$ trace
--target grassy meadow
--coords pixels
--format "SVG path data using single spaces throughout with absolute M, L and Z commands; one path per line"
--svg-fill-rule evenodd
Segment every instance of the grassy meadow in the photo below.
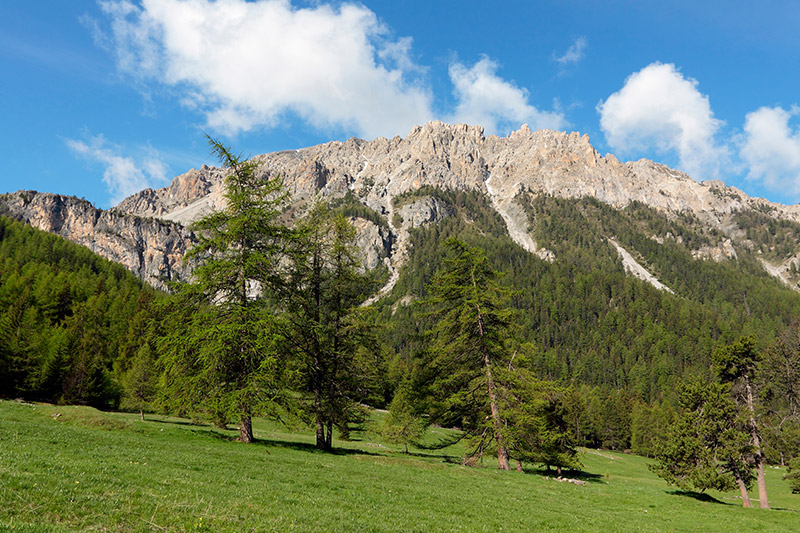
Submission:
M 792 495 L 779 469 L 768 468 L 768 485 L 772 510 L 742 509 L 735 493 L 701 495 L 677 491 L 648 471 L 646 458 L 604 451 L 584 450 L 583 455 L 585 486 L 559 482 L 537 468 L 526 468 L 526 473 L 496 471 L 495 462 L 487 459 L 482 469 L 460 466 L 458 445 L 438 451 L 414 450 L 407 456 L 369 431 L 354 434 L 349 442 L 336 441 L 334 454 L 316 451 L 310 431 L 291 431 L 271 421 L 255 419 L 256 445 L 235 443 L 236 430 L 225 431 L 179 419 L 151 415 L 143 423 L 137 414 L 101 412 L 90 408 L 2 401 L 0 405 L 0 531 L 531 531 L 554 530 L 583 531 L 794 531 L 800 530 L 800 495 Z M 447 436 L 447 430 L 431 429 L 428 441 Z

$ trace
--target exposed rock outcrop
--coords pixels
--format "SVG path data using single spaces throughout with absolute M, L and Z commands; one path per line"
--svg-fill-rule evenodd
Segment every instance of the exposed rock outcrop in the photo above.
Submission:
M 505 222 L 510 236 L 526 250 L 550 261 L 554 253 L 540 247 L 531 236 L 529 219 L 518 200 L 520 193 L 546 194 L 566 198 L 592 197 L 618 209 L 636 201 L 673 216 L 687 212 L 707 227 L 715 229 L 726 238 L 694 253 L 698 257 L 722 260 L 736 256 L 735 246 L 746 245 L 741 229 L 733 223 L 731 214 L 744 209 L 757 209 L 772 216 L 800 222 L 800 206 L 785 206 L 754 198 L 717 180 L 700 183 L 683 173 L 648 160 L 621 163 L 612 155 L 601 156 L 590 144 L 588 136 L 544 130 L 532 131 L 526 126 L 506 137 L 484 136 L 482 127 L 433 122 L 413 128 L 406 138 L 363 140 L 357 139 L 256 156 L 263 176 L 281 176 L 292 195 L 297 213 L 315 196 L 338 197 L 351 191 L 361 202 L 387 218 L 388 229 L 364 221 L 358 222 L 359 244 L 365 251 L 365 265 L 373 266 L 383 261 L 391 273 L 384 294 L 398 280 L 398 269 L 406 260 L 410 228 L 434 222 L 451 214 L 447 205 L 430 196 L 405 203 L 395 210 L 393 198 L 425 186 L 446 189 L 477 191 L 486 194 Z M 147 189 L 126 199 L 109 212 L 102 212 L 63 197 L 35 195 L 36 201 L 22 202 L 23 192 L 9 196 L 6 209 L 35 226 L 64 235 L 122 263 L 149 281 L 182 275 L 179 259 L 190 237 L 180 227 L 225 204 L 222 192 L 225 171 L 205 166 L 179 176 L 167 187 L 157 190 Z M 180 224 L 164 224 L 135 217 L 153 217 Z
M 403 226 L 410 228 L 419 227 L 428 224 L 438 222 L 446 217 L 455 215 L 455 210 L 450 206 L 437 198 L 429 196 L 425 196 L 407 204 L 398 209 L 397 212 L 401 218 Z
M 179 224 L 152 218 L 148 219 L 125 214 L 97 209 L 88 202 L 77 198 L 33 191 L 20 191 L 0 196 L 0 214 L 20 220 L 36 228 L 56 234 L 87 247 L 98 254 L 123 265 L 143 280 L 157 287 L 164 288 L 167 282 L 183 279 L 186 271 L 182 263 L 183 256 L 193 241 L 192 235 Z

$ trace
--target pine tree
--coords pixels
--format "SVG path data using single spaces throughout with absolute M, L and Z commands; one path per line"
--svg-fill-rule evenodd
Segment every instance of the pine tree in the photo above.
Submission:
M 287 197 L 280 179 L 258 177 L 256 162 L 243 160 L 217 141 L 209 139 L 212 150 L 229 170 L 224 187 L 225 206 L 191 225 L 198 241 L 186 255 L 185 261 L 195 264 L 192 280 L 181 287 L 175 305 L 178 315 L 188 319 L 187 331 L 181 331 L 178 327 L 161 342 L 164 353 L 165 376 L 162 380 L 167 394 L 183 400 L 185 409 L 198 402 L 216 416 L 237 417 L 240 421 L 240 440 L 247 443 L 253 440 L 251 417 L 269 407 L 280 393 L 279 377 L 282 362 L 273 344 L 277 333 L 276 321 L 267 303 L 281 282 L 281 266 L 288 230 L 277 221 Z
M 751 337 L 743 337 L 734 343 L 716 350 L 713 355 L 713 360 L 715 368 L 722 381 L 731 384 L 736 395 L 746 412 L 748 419 L 748 426 L 751 437 L 753 449 L 753 458 L 755 463 L 760 504 L 760 508 L 769 508 L 764 470 L 765 460 L 761 444 L 761 439 L 755 411 L 753 388 L 753 379 L 760 357 L 756 345 L 755 339 Z
M 746 460 L 752 453 L 749 435 L 738 408 L 730 396 L 730 384 L 706 383 L 697 380 L 682 386 L 680 401 L 681 411 L 672 425 L 668 428 L 667 437 L 656 450 L 655 457 L 658 462 L 648 467 L 669 483 L 684 489 L 705 490 L 712 489 L 727 491 L 739 488 L 744 507 L 751 507 L 747 489 L 752 481 L 752 465 Z

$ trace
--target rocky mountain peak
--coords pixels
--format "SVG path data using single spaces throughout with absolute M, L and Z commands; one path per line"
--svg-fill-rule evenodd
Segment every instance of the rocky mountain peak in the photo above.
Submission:
M 649 160 L 622 163 L 611 154 L 600 156 L 587 135 L 547 130 L 531 131 L 527 124 L 506 136 L 485 135 L 482 126 L 452 125 L 436 121 L 414 127 L 405 138 L 335 141 L 311 147 L 255 156 L 262 175 L 282 177 L 299 212 L 315 196 L 338 198 L 349 194 L 388 220 L 388 227 L 378 228 L 374 222 L 359 223 L 360 243 L 372 242 L 370 266 L 382 259 L 396 277 L 397 269 L 405 260 L 410 226 L 433 223 L 449 213 L 444 205 L 431 199 L 406 204 L 396 218 L 392 199 L 427 186 L 447 190 L 469 190 L 486 194 L 507 225 L 510 236 L 525 249 L 551 261 L 554 253 L 539 247 L 530 233 L 531 222 L 518 200 L 522 194 L 547 195 L 571 199 L 591 197 L 620 210 L 635 201 L 672 216 L 688 212 L 708 226 L 721 231 L 732 243 L 724 249 L 711 248 L 704 256 L 716 258 L 734 257 L 731 246 L 744 239 L 741 229 L 730 224 L 731 214 L 753 208 L 774 217 L 800 222 L 800 206 L 784 206 L 753 198 L 717 179 L 699 183 L 686 174 Z M 147 189 L 127 198 L 109 212 L 83 217 L 87 206 L 72 205 L 75 215 L 61 216 L 67 211 L 53 198 L 41 196 L 40 208 L 22 207 L 19 193 L 9 204 L 15 213 L 41 228 L 64 234 L 79 242 L 100 242 L 95 225 L 79 226 L 78 220 L 126 215 L 175 222 L 179 228 L 224 205 L 223 183 L 226 170 L 204 166 L 177 176 L 169 186 L 157 190 Z M 129 268 L 151 277 L 156 273 L 142 262 L 128 261 Z M 180 268 L 177 263 L 169 263 L 172 270 Z

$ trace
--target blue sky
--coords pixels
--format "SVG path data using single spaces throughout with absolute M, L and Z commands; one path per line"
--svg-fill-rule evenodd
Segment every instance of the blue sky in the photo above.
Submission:
M 250 155 L 357 137 L 406 135 L 412 125 L 434 119 L 482 124 L 488 134 L 504 135 L 522 125 L 587 133 L 600 153 L 612 152 L 623 160 L 650 158 L 686 171 L 697 180 L 718 178 L 751 194 L 790 204 L 800 200 L 800 3 L 788 1 L 509 1 L 505 2 L 408 0 L 359 3 L 287 0 L 123 0 L 91 1 L 39 0 L 32 2 L 3 2 L 0 6 L 0 153 L 4 165 L 0 193 L 24 188 L 80 196 L 105 209 L 140 188 L 165 186 L 175 176 L 205 163 L 214 164 L 204 138 L 205 132 Z

